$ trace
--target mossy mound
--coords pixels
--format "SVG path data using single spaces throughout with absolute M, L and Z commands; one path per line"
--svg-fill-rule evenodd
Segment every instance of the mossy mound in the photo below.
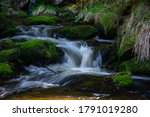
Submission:
M 0 51 L 0 62 L 7 62 L 10 61 L 8 62 L 13 61 L 17 59 L 17 49 L 6 49 L 8 50 L 4 50 Z
M 150 75 L 150 60 L 144 62 L 140 62 L 135 58 L 128 60 L 120 64 L 120 69 L 121 71 L 126 70 L 133 72 L 131 73 L 140 74 L 145 74 Z
M 68 38 L 71 39 L 87 39 L 92 37 L 96 35 L 97 31 L 95 27 L 90 25 L 79 25 L 75 26 L 68 26 L 64 27 L 58 31 L 59 35 L 62 37 Z
M 8 38 L 9 39 L 6 39 L 0 40 L 0 51 L 5 49 L 9 49 L 15 47 L 15 44 L 13 40 L 12 42 L 12 40 Z
M 0 78 L 10 78 L 14 73 L 14 72 L 11 65 L 7 63 L 0 63 Z
M 121 73 L 116 73 L 118 74 L 114 75 L 113 79 L 115 83 L 116 83 L 120 86 L 124 87 L 128 87 L 132 85 L 133 83 L 133 79 L 131 77 L 131 73 L 127 72 L 119 72 Z
M 58 50 L 55 45 L 54 43 L 48 41 L 42 40 L 31 40 L 24 42 L 18 42 L 14 43 L 12 40 L 8 39 L 4 40 L 1 41 L 6 44 L 1 47 L 1 44 L 0 47 L 1 49 L 3 46 L 3 50 L 0 51 L 0 63 L 4 63 L 5 64 L 0 64 L 0 77 L 5 78 L 9 77 L 10 78 L 19 73 L 24 72 L 24 68 L 22 68 L 26 65 L 32 64 L 41 66 L 44 65 L 49 64 L 54 62 L 58 62 Z M 8 73 L 7 75 L 7 71 L 6 67 L 8 67 Z M 14 72 L 14 73 L 11 72 L 12 68 Z M 11 44 L 9 45 L 7 46 L 7 44 Z M 3 69 L 4 66 L 4 71 Z
M 27 64 L 36 64 L 49 63 L 55 61 L 55 59 L 58 54 L 56 47 L 54 43 L 42 40 L 29 40 L 31 41 L 24 42 L 20 42 L 16 44 L 19 48 L 19 58 Z
M 35 24 L 48 24 L 49 25 L 56 24 L 56 23 L 58 19 L 56 16 L 49 16 L 45 15 L 42 15 L 38 16 L 32 16 L 28 18 L 27 18 L 25 22 L 27 22 L 25 23 L 30 25 L 31 23 L 32 25 Z

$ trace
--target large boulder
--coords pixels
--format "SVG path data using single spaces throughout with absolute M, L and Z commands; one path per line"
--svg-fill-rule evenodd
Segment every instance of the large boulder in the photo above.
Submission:
M 35 64 L 39 65 L 52 63 L 53 62 L 57 62 L 56 60 L 58 53 L 58 51 L 54 43 L 42 40 L 29 40 L 31 41 L 23 42 L 19 42 L 15 44 L 18 46 L 19 50 L 19 59 L 20 59 L 26 64 Z
M 88 39 L 94 37 L 96 35 L 97 31 L 95 27 L 90 25 L 78 25 L 76 26 L 66 26 L 59 30 L 58 32 L 60 37 L 63 37 L 71 39 Z

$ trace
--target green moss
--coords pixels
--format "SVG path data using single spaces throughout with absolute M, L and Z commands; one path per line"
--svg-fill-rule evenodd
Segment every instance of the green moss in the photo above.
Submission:
M 25 22 L 27 23 L 25 24 L 50 24 L 48 25 L 55 24 L 57 21 L 59 19 L 55 16 L 39 15 L 41 16 L 34 16 L 27 18 Z
M 25 42 L 21 42 L 17 43 L 17 44 L 20 49 L 19 56 L 20 54 L 20 59 L 24 61 L 26 63 L 35 63 L 47 61 L 52 61 L 52 59 L 54 59 L 57 55 L 58 54 L 57 51 L 56 47 L 54 43 L 42 40 L 32 40 Z
M 1 77 L 6 76 L 7 77 L 13 74 L 12 66 L 7 63 L 0 63 L 0 76 L 3 76 Z
M 120 64 L 120 70 L 123 71 L 127 68 L 127 69 L 133 73 L 140 74 L 148 74 L 149 76 L 150 72 L 150 60 L 140 63 L 142 62 L 140 62 L 135 58 L 128 60 Z
M 11 61 L 16 59 L 17 50 L 15 49 L 7 49 L 9 50 L 4 50 L 0 51 L 0 62 L 4 62 Z
M 12 41 L 12 40 L 8 38 L 9 39 L 6 39 L 0 40 L 0 51 L 6 49 L 13 48 L 15 45 L 14 41 Z
M 28 17 L 28 14 L 26 12 L 20 11 L 17 15 L 16 17 L 19 18 L 24 18 Z
M 16 45 L 18 45 L 22 48 L 27 49 L 38 45 L 43 44 L 43 41 L 45 44 L 45 41 L 37 40 L 29 40 L 31 41 L 23 42 L 17 42 Z
M 117 22 L 118 16 L 114 13 L 110 13 L 112 12 L 108 13 L 102 16 L 100 20 L 100 22 L 103 26 L 105 31 L 106 34 L 108 30 L 112 28 L 115 23 L 116 20 Z
M 66 37 L 66 38 L 75 39 L 85 39 L 90 38 L 94 36 L 95 36 L 97 31 L 95 27 L 88 25 L 79 25 L 77 26 L 67 26 L 63 28 L 59 31 L 60 35 Z
M 117 73 L 116 76 L 115 74 L 113 78 L 114 82 L 115 82 L 119 85 L 125 87 L 131 86 L 133 83 L 133 81 L 131 77 L 131 73 L 129 72 L 119 72 L 121 73 Z

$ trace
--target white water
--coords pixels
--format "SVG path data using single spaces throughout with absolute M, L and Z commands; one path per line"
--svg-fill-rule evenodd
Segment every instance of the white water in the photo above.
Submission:
M 25 68 L 31 73 L 28 75 L 22 75 L 9 81 L 5 86 L 1 87 L 0 88 L 0 96 L 1 98 L 5 96 L 13 93 L 16 92 L 24 91 L 33 88 L 47 88 L 68 85 L 72 82 L 76 81 L 76 78 L 73 76 L 82 75 L 92 75 L 99 76 L 112 75 L 113 73 L 108 72 L 102 69 L 102 58 L 100 52 L 99 52 L 96 57 L 93 53 L 93 48 L 88 46 L 86 42 L 80 41 L 70 41 L 66 39 L 61 39 L 63 38 L 57 39 L 48 37 L 47 33 L 41 34 L 40 30 L 37 28 L 38 29 L 34 29 L 35 26 L 31 27 L 33 28 L 27 29 L 23 27 L 18 28 L 20 31 L 22 35 L 20 35 L 12 37 L 12 39 L 17 40 L 26 39 L 24 40 L 36 39 L 52 41 L 52 42 L 56 43 L 56 46 L 60 48 L 64 51 L 65 56 L 59 59 L 63 59 L 63 61 L 61 64 L 57 64 L 46 66 L 49 68 L 55 71 L 57 73 L 55 74 L 46 68 L 42 67 L 39 67 L 31 65 Z M 44 31 L 47 32 L 47 27 L 45 27 Z M 32 30 L 33 32 L 31 36 L 31 34 Z M 35 27 L 39 27 L 41 26 L 37 26 Z
M 22 26 L 17 26 L 16 28 L 18 31 L 18 33 L 16 34 L 21 35 L 25 35 L 37 37 L 46 37 L 51 36 L 52 30 L 57 29 L 63 27 L 61 26 L 55 26 L 43 25 L 39 25 L 27 26 L 29 27 L 24 26 L 20 25 Z
M 99 42 L 106 43 L 114 43 L 116 41 L 113 40 L 108 39 L 110 40 L 107 39 L 102 39 L 98 37 L 100 36 L 96 36 L 95 39 L 96 40 Z
M 29 29 L 25 27 L 21 26 L 17 28 L 22 35 L 15 36 L 11 38 L 17 40 L 25 39 L 28 40 L 33 39 L 48 40 L 53 42 L 56 43 L 56 46 L 62 49 L 65 54 L 63 58 L 59 58 L 65 60 L 60 64 L 46 66 L 54 70 L 57 74 L 52 73 L 52 72 L 45 68 L 42 68 L 31 65 L 25 68 L 31 73 L 28 75 L 22 75 L 17 78 L 11 80 L 6 84 L 9 84 L 3 87 L 0 87 L 0 95 L 1 97 L 5 96 L 14 92 L 18 92 L 33 88 L 41 87 L 42 88 L 56 87 L 59 86 L 67 85 L 74 80 L 71 76 L 83 74 L 88 74 L 100 76 L 98 75 L 110 75 L 113 73 L 109 73 L 105 71 L 101 70 L 102 62 L 101 54 L 99 52 L 96 58 L 95 55 L 94 57 L 92 47 L 89 47 L 85 42 L 81 41 L 70 41 L 66 39 L 57 39 L 48 37 L 47 33 L 45 33 L 49 28 L 48 26 L 43 29 L 42 34 L 41 33 L 41 29 L 40 31 L 41 26 L 34 26 Z

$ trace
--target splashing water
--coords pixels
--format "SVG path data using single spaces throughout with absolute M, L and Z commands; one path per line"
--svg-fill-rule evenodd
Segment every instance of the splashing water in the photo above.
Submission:
M 35 39 L 47 40 L 55 42 L 57 47 L 61 48 L 64 52 L 64 61 L 60 64 L 51 65 L 47 66 L 57 72 L 58 73 L 54 74 L 46 68 L 38 67 L 31 65 L 25 68 L 31 73 L 28 75 L 23 75 L 13 79 L 8 82 L 7 83 L 4 87 L 0 87 L 0 97 L 3 97 L 9 94 L 16 92 L 24 91 L 33 88 L 41 87 L 42 88 L 47 88 L 61 86 L 67 85 L 74 80 L 71 76 L 84 74 L 95 75 L 97 76 L 102 75 L 110 75 L 113 73 L 109 73 L 101 69 L 102 65 L 102 60 L 100 52 L 99 52 L 97 57 L 94 60 L 94 56 L 92 47 L 89 47 L 86 42 L 80 41 L 70 41 L 66 39 L 57 39 L 46 37 L 33 37 L 28 35 L 22 35 L 13 37 L 11 38 L 15 39 L 22 39 L 23 37 L 27 39 Z M 24 31 L 27 34 L 29 34 L 23 29 L 21 29 L 23 34 Z M 35 32 L 33 36 L 38 36 Z

